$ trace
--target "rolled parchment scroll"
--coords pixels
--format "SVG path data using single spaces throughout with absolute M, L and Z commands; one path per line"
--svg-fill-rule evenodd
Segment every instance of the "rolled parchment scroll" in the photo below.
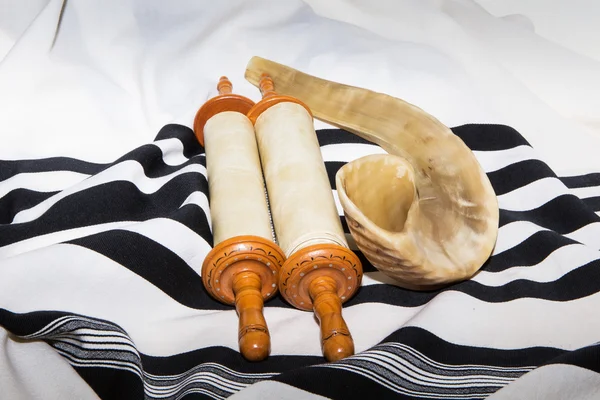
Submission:
M 216 299 L 227 304 L 235 304 L 239 317 L 238 341 L 241 353 L 247 360 L 258 361 L 267 357 L 270 351 L 270 336 L 263 313 L 263 301 L 273 297 L 277 291 L 279 269 L 285 258 L 280 248 L 274 243 L 259 156 L 253 126 L 246 114 L 254 104 L 251 100 L 231 93 L 232 87 L 227 78 L 222 77 L 218 85 L 219 95 L 205 103 L 197 113 L 194 124 L 194 131 L 200 143 L 205 146 L 214 248 L 206 257 L 202 269 L 202 279 L 207 291 Z
M 234 111 L 225 111 L 215 115 L 207 121 L 204 131 L 210 199 L 210 209 L 213 231 L 214 246 L 229 238 L 244 235 L 255 235 L 272 241 L 272 232 L 268 208 L 264 190 L 264 182 L 252 123 L 244 114 Z
M 350 298 L 361 284 L 362 266 L 357 256 L 348 248 L 315 132 L 309 108 L 295 98 L 276 95 L 269 76 L 263 76 L 260 87 L 264 99 L 249 111 L 248 116 L 254 125 L 271 208 L 272 219 L 279 244 L 287 257 L 280 274 L 279 289 L 283 297 L 295 307 L 305 310 L 313 309 L 320 322 L 323 353 L 328 361 L 338 360 L 354 353 L 354 344 L 348 328 L 342 316 L 342 303 Z

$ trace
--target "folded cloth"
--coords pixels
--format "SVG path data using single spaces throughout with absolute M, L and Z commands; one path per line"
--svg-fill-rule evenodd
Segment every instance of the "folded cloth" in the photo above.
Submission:
M 107 165 L 68 158 L 53 158 L 0 161 L 0 327 L 0 386 L 6 398 L 94 398 L 115 399 L 223 397 L 262 398 L 484 398 L 492 394 L 497 398 L 586 398 L 600 387 L 600 320 L 595 318 L 600 301 L 600 173 L 559 178 L 515 129 L 499 125 L 463 125 L 452 130 L 471 148 L 490 179 L 498 197 L 501 217 L 498 240 L 493 256 L 472 279 L 432 292 L 414 292 L 400 288 L 362 257 L 365 273 L 361 290 L 344 306 L 344 316 L 355 339 L 356 355 L 327 365 L 320 351 L 318 326 L 311 313 L 294 309 L 278 297 L 265 303 L 265 316 L 271 332 L 272 354 L 261 363 L 249 363 L 238 354 L 236 311 L 212 299 L 201 284 L 200 267 L 212 244 L 210 213 L 204 151 L 188 127 L 168 124 L 162 128 L 152 143 L 139 147 Z M 328 129 L 317 132 L 335 198 L 334 175 L 343 164 L 364 155 L 383 152 L 379 147 L 342 130 Z

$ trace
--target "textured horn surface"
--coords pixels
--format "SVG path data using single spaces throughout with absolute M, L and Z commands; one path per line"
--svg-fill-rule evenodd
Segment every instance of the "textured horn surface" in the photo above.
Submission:
M 419 290 L 428 290 L 450 283 L 470 278 L 491 255 L 497 238 L 499 215 L 497 199 L 489 180 L 470 149 L 451 130 L 425 111 L 400 99 L 391 96 L 314 77 L 291 68 L 259 57 L 253 57 L 247 66 L 246 79 L 256 86 L 262 73 L 267 73 L 272 77 L 276 92 L 297 98 L 308 105 L 316 118 L 349 131 L 380 146 L 389 154 L 366 156 L 346 164 L 336 174 L 336 187 L 350 231 L 358 247 L 372 264 L 381 271 L 396 280 L 399 286 Z

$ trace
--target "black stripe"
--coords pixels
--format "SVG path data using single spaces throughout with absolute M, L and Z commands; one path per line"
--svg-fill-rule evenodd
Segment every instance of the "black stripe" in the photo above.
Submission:
M 512 222 L 521 221 L 529 221 L 548 229 L 554 230 L 562 234 L 567 234 L 583 227 L 591 223 L 600 221 L 600 217 L 591 211 L 600 210 L 600 202 L 599 198 L 593 198 L 587 203 L 587 199 L 583 201 L 575 196 L 569 194 L 565 194 L 549 200 L 548 202 L 535 209 L 524 211 L 515 211 L 500 209 L 500 217 L 499 226 L 501 227 Z M 328 162 L 326 165 L 330 182 L 333 188 L 335 188 L 335 173 L 345 163 L 337 162 Z M 346 218 L 342 218 L 343 227 L 345 232 L 349 233 L 345 219 Z M 496 182 L 496 185 L 502 186 L 501 183 Z M 517 189 L 519 187 L 514 187 L 509 190 Z
M 73 240 L 67 243 L 78 245 L 97 252 L 107 257 L 140 276 L 164 292 L 174 300 L 190 308 L 208 310 L 231 310 L 233 306 L 224 304 L 212 298 L 208 293 L 202 283 L 200 275 L 193 270 L 187 263 L 169 249 L 154 241 L 138 233 L 116 229 Z M 265 307 L 292 308 L 278 296 L 265 303 Z
M 546 347 L 537 347 L 513 350 L 504 350 L 456 345 L 444 341 L 427 331 L 417 327 L 406 327 L 395 332 L 383 340 L 383 344 L 392 342 L 403 343 L 435 361 L 452 365 L 476 364 L 483 366 L 527 367 L 543 364 L 565 363 L 595 370 L 598 353 L 598 346 L 592 346 L 572 352 Z M 236 351 L 225 348 L 214 347 L 168 357 L 155 357 L 142 355 L 142 364 L 147 372 L 157 375 L 172 375 L 186 372 L 202 363 L 215 362 L 238 372 L 254 373 L 269 372 L 284 372 L 272 379 L 298 387 L 311 392 L 327 395 L 328 387 L 322 387 L 324 381 L 321 369 L 304 368 L 309 365 L 322 364 L 322 357 L 271 357 L 261 363 L 245 363 Z M 95 390 L 106 398 L 120 398 L 112 387 L 122 385 L 125 378 L 130 391 L 138 385 L 134 380 L 137 376 L 130 372 L 97 368 L 106 374 L 96 373 L 95 367 L 76 367 L 77 372 L 94 371 L 90 377 L 83 372 L 82 376 Z M 352 382 L 352 393 L 372 392 L 369 385 L 376 383 L 359 375 Z M 25 316 L 4 312 L 0 316 L 16 317 L 21 319 Z M 329 377 L 335 380 L 334 385 L 349 381 L 341 381 L 339 377 Z M 45 316 L 67 314 L 44 312 Z M 31 313 L 24 318 L 30 318 L 39 313 Z M 334 395 L 341 392 L 336 388 Z M 253 378 L 239 378 L 245 381 Z M 278 361 L 284 361 L 280 366 Z M 494 372 L 489 372 L 494 377 Z M 377 385 L 378 390 L 382 389 Z
M 501 227 L 511 222 L 522 221 L 530 221 L 540 226 L 557 232 L 561 234 L 568 234 L 595 222 L 600 222 L 600 217 L 584 205 L 580 199 L 573 195 L 561 195 L 544 204 L 537 208 L 526 211 L 511 211 L 500 209 L 500 217 L 499 226 Z
M 378 270 L 368 261 L 368 260 L 361 251 L 357 250 L 354 250 L 354 253 L 357 255 L 361 262 L 363 269 L 363 273 L 370 272 L 374 272 Z
M 349 230 L 348 224 L 344 215 L 340 215 L 342 216 L 339 216 L 341 224 L 343 229 L 346 234 L 350 233 Z
M 199 276 L 182 260 L 169 250 L 157 243 L 135 233 L 117 230 L 101 233 L 71 242 L 99 252 L 130 269 L 158 287 L 178 302 L 190 307 L 202 309 L 229 309 L 231 308 L 210 298 L 203 287 Z M 526 297 L 535 297 L 553 300 L 577 298 L 598 291 L 595 284 L 576 291 L 559 289 L 547 290 L 543 286 L 550 285 L 526 281 L 515 281 L 499 288 L 489 287 L 470 281 L 450 286 L 451 289 L 458 290 L 484 301 L 495 302 L 512 300 L 519 297 L 518 292 L 527 292 Z M 421 306 L 442 291 L 421 293 L 409 291 L 389 285 L 374 285 L 361 288 L 355 297 L 350 301 L 349 305 L 370 302 L 379 302 L 408 307 Z M 266 307 L 278 307 L 291 308 L 278 297 L 266 303 Z M 363 258 L 365 271 L 374 271 L 373 267 Z M 523 247 L 535 246 L 538 241 L 531 243 L 524 242 Z M 565 276 L 554 284 L 564 286 Z M 582 275 L 582 267 L 570 274 Z M 181 281 L 183 286 L 172 286 Z M 539 236 L 545 236 L 542 231 Z
M 318 364 L 324 362 L 323 356 L 302 356 L 272 355 L 260 363 L 250 363 L 245 360 L 238 351 L 226 347 L 214 346 L 199 349 L 192 351 L 163 357 L 140 354 L 144 371 L 156 375 L 175 375 L 184 373 L 202 363 L 216 363 L 240 373 L 259 374 L 284 372 L 295 368 Z M 0 324 L 12 333 L 18 336 L 27 336 L 36 332 L 62 317 L 87 318 L 92 321 L 76 321 L 71 323 L 71 328 L 78 327 L 86 327 L 90 329 L 101 329 L 127 335 L 123 329 L 113 322 L 60 311 L 41 311 L 19 314 L 0 308 Z M 64 332 L 66 327 L 53 330 L 44 338 L 52 339 L 59 331 Z M 106 337 L 103 335 L 86 333 L 85 336 Z
M 16 214 L 23 210 L 30 208 L 40 203 L 50 197 L 59 192 L 39 192 L 27 189 L 20 188 L 11 191 L 4 196 L 0 198 L 0 224 L 10 224 Z
M 537 160 L 526 160 L 508 166 L 499 170 L 489 173 L 488 176 L 492 185 L 496 195 L 502 195 L 512 191 L 526 186 L 540 179 L 547 178 L 555 178 L 555 176 L 550 168 L 545 164 Z M 346 164 L 345 162 L 327 161 L 325 164 L 331 188 L 336 190 L 335 176 L 339 170 Z M 565 188 L 565 195 L 568 193 Z
M 52 158 L 25 160 L 0 160 L 0 182 L 20 173 L 52 172 L 57 171 L 70 171 L 90 175 L 96 174 L 105 168 L 106 164 L 93 163 L 65 157 L 52 157 Z
M 287 384 L 306 391 L 333 399 L 398 399 L 402 398 L 395 392 L 361 375 L 347 371 L 329 368 L 312 368 L 298 368 L 283 374 L 276 376 L 272 380 Z
M 144 381 L 149 385 L 157 386 L 156 391 L 160 391 L 160 389 L 171 389 L 170 386 L 184 384 L 175 393 L 171 394 L 169 398 L 175 398 L 180 395 L 191 389 L 201 389 L 214 395 L 222 397 L 226 397 L 232 394 L 235 390 L 231 389 L 226 385 L 222 385 L 220 381 L 215 382 L 204 379 L 196 379 L 188 380 L 186 379 L 198 370 L 206 376 L 206 372 L 216 374 L 225 379 L 234 377 L 226 372 L 218 369 L 212 366 L 206 366 L 201 364 L 196 367 L 196 371 L 189 371 L 187 376 L 164 380 L 160 379 L 156 380 L 148 376 L 144 376 Z M 119 362 L 128 364 L 131 368 L 142 367 L 139 357 L 135 354 L 120 354 L 112 352 L 100 352 L 93 350 L 85 350 L 81 351 L 77 350 L 72 355 L 68 350 L 63 349 L 62 355 L 73 363 L 79 362 L 74 356 L 79 356 L 85 360 L 90 359 L 97 364 L 98 356 L 102 362 L 103 367 L 96 367 L 84 366 L 76 368 L 110 368 L 115 371 L 126 372 L 133 376 L 137 376 L 141 383 L 141 379 L 133 372 L 119 370 Z M 98 383 L 104 391 L 108 387 L 115 385 L 121 385 L 120 380 L 128 375 L 119 373 L 116 380 L 113 375 L 105 376 L 100 376 L 101 380 Z M 250 378 L 238 378 L 232 380 L 236 383 L 248 384 L 257 381 Z M 119 396 L 120 394 L 110 391 L 105 394 L 111 398 Z M 59 343 L 53 344 L 57 348 Z M 158 396 L 165 394 L 159 392 Z M 96 384 L 94 381 L 92 385 Z
M 330 186 L 332 190 L 336 190 L 336 186 L 335 177 L 340 168 L 344 166 L 346 164 L 345 162 L 330 161 L 326 162 L 325 161 L 325 166 L 329 180 Z
M 540 231 L 535 233 L 515 246 L 499 254 L 492 256 L 480 269 L 491 272 L 499 272 L 515 266 L 530 266 L 538 264 L 559 248 L 567 245 L 576 244 L 576 241 L 551 231 Z
M 213 398 L 211 397 L 210 397 L 204 393 L 191 390 L 193 391 L 187 392 L 183 398 L 182 396 L 182 399 L 187 400 L 205 400 L 208 398 Z
M 152 218 L 161 217 L 172 210 L 177 210 L 190 193 L 200 190 L 207 194 L 208 188 L 206 178 L 198 173 L 184 173 L 170 180 L 154 193 L 146 194 L 140 191 L 131 181 L 115 181 L 99 185 L 73 194 L 59 201 L 37 219 L 24 223 L 0 226 L 0 247 L 29 238 L 63 230 L 104 223 L 122 221 L 141 221 Z
M 426 304 L 440 293 L 451 290 L 461 292 L 484 302 L 495 303 L 505 302 L 522 298 L 534 298 L 553 301 L 569 301 L 578 299 L 600 292 L 600 260 L 596 260 L 571 271 L 555 281 L 542 283 L 520 279 L 508 283 L 499 287 L 486 286 L 472 280 L 467 280 L 435 291 L 417 292 L 386 284 L 378 284 L 361 287 L 353 298 L 346 302 L 347 306 L 368 303 L 380 303 L 405 307 L 416 307 Z
M 572 351 L 564 353 L 544 364 L 567 364 L 576 366 L 600 373 L 600 347 L 599 343 L 594 345 L 588 346 Z
M 499 170 L 488 173 L 488 176 L 497 196 L 502 195 L 525 186 L 538 180 L 544 178 L 555 178 L 556 176 L 550 168 L 544 163 L 538 160 L 524 160 L 507 166 Z M 565 188 L 565 193 L 568 191 Z
M 87 345 L 91 346 L 98 345 L 107 345 L 126 346 L 127 348 L 112 348 L 109 350 L 113 355 L 120 353 L 137 354 L 134 347 L 127 343 L 120 342 L 114 340 L 114 337 L 109 337 L 102 335 L 94 335 L 85 333 L 85 335 L 77 335 L 67 336 L 61 335 L 59 339 L 51 339 L 56 343 L 60 343 L 65 348 L 71 348 L 84 351 L 98 351 L 103 352 L 107 350 L 92 349 L 84 346 Z M 89 336 L 102 337 L 106 339 L 99 342 L 93 342 L 81 339 L 82 336 Z
M 563 350 L 549 347 L 533 347 L 518 349 L 497 349 L 486 347 L 468 346 L 451 343 L 444 340 L 423 328 L 415 327 L 403 327 L 383 339 L 381 343 L 393 342 L 405 344 L 418 351 L 424 355 L 438 362 L 451 365 L 462 365 L 471 364 L 501 367 L 528 367 L 540 365 L 567 352 Z
M 175 172 L 187 165 L 194 164 L 206 165 L 205 161 L 204 150 L 195 137 L 192 130 L 184 126 L 172 124 L 162 128 L 157 135 L 155 140 L 161 140 L 173 138 L 180 140 L 183 145 L 183 155 L 190 160 L 181 165 L 171 166 L 164 163 L 162 151 L 153 144 L 143 145 L 129 152 L 111 163 L 95 163 L 64 157 L 56 157 L 43 159 L 10 161 L 0 160 L 0 182 L 19 173 L 27 173 L 57 171 L 68 171 L 91 175 L 97 174 L 106 169 L 126 160 L 132 160 L 140 162 L 146 175 L 150 177 L 159 177 Z
M 200 236 L 212 247 L 213 245 L 213 238 L 207 216 L 201 208 L 193 204 L 186 204 L 186 205 L 166 215 L 168 218 L 177 221 L 186 226 Z
M 182 259 L 166 247 L 138 233 L 118 229 L 114 229 L 76 239 L 65 243 L 81 246 L 99 253 L 137 274 L 164 292 L 174 300 L 190 308 L 210 310 L 231 310 L 232 306 L 227 305 L 213 299 L 205 289 L 200 276 Z M 278 296 L 265 303 L 265 307 L 292 308 Z
M 107 335 L 98 333 L 98 334 L 89 333 L 85 333 L 85 336 L 88 337 L 109 338 L 113 338 L 113 339 L 117 337 L 122 338 L 122 336 L 116 334 L 116 333 L 112 336 Z M 108 344 L 106 343 L 115 344 L 119 344 L 123 345 L 123 343 L 121 342 L 116 341 L 114 342 L 102 342 L 102 344 Z M 77 339 L 72 339 L 75 340 Z
M 503 150 L 525 145 L 530 146 L 526 139 L 515 130 L 510 127 L 502 125 L 486 124 L 468 124 L 452 128 L 452 131 L 463 140 L 466 145 L 472 150 L 479 151 L 492 151 Z
M 303 356 L 281 355 L 271 355 L 266 359 L 258 363 L 247 362 L 238 351 L 226 347 L 214 346 L 200 349 L 167 357 L 158 357 L 141 354 L 142 364 L 146 372 L 156 375 L 174 375 L 184 373 L 202 363 L 216 363 L 240 373 L 258 374 L 275 373 L 279 373 L 289 371 L 307 366 L 323 363 L 324 361 L 323 356 Z
M 565 177 L 560 177 L 560 179 L 567 187 L 572 188 L 595 187 L 600 186 L 600 173 L 591 173 L 585 175 Z
M 353 297 L 344 304 L 344 308 L 360 304 L 379 303 L 404 307 L 418 307 L 425 304 L 443 291 L 442 290 L 432 291 L 413 291 L 389 284 L 374 284 L 367 286 L 361 286 Z
M 79 314 L 75 314 L 58 311 L 53 311 L 49 310 L 45 311 L 37 311 L 25 313 L 15 313 L 0 307 L 0 325 L 4 327 L 12 333 L 18 336 L 25 336 L 33 334 L 59 318 L 72 315 L 76 316 L 80 316 Z M 96 319 L 96 320 L 110 324 L 112 323 L 104 320 L 100 320 Z
M 179 140 L 182 142 L 184 149 L 183 153 L 186 158 L 190 158 L 197 155 L 204 153 L 204 149 L 200 144 L 196 138 L 193 131 L 189 127 L 177 124 L 167 124 L 159 131 L 155 138 L 155 141 L 174 138 Z
M 174 253 L 160 244 L 137 233 L 120 230 L 112 230 L 81 238 L 68 242 L 97 252 L 107 257 L 140 276 L 164 292 L 176 301 L 188 307 L 199 309 L 228 310 L 232 308 L 210 298 L 202 283 L 201 277 L 187 263 Z
M 346 144 L 350 143 L 357 144 L 368 144 L 373 145 L 374 143 L 364 139 L 347 131 L 340 129 L 321 129 L 316 131 L 318 141 L 320 146 L 323 146 L 335 144 Z
M 413 348 L 406 345 L 387 342 L 370 349 L 355 357 L 350 357 L 327 366 L 332 368 L 349 367 L 357 374 L 369 372 L 368 376 L 375 381 L 382 384 L 387 381 L 396 386 L 401 393 L 409 396 L 432 395 L 436 398 L 442 398 L 448 395 L 482 398 L 496 391 L 508 382 L 518 378 L 533 368 L 529 364 L 526 369 L 519 365 L 508 365 L 503 368 L 492 368 L 484 363 L 470 363 L 463 357 L 461 361 L 457 363 L 460 368 L 452 368 L 452 365 L 439 365 L 435 358 L 423 359 L 421 354 Z M 395 372 L 395 368 L 403 360 L 401 369 L 407 372 L 412 369 L 415 373 L 414 380 Z M 460 354 L 460 345 L 452 348 L 453 352 Z M 429 381 L 433 377 L 438 377 L 443 383 Z M 468 386 L 469 383 L 473 383 L 479 381 L 476 385 Z M 496 353 L 497 358 L 503 356 Z M 466 348 L 467 352 L 472 349 Z
M 499 196 L 528 185 L 542 178 L 557 178 L 552 171 L 546 164 L 538 160 L 527 160 L 518 162 L 487 174 L 495 192 Z M 327 161 L 325 164 L 331 188 L 336 190 L 335 179 L 335 174 L 347 163 L 336 161 Z M 568 190 L 565 189 L 565 195 Z
M 586 207 L 590 208 L 592 211 L 596 212 L 600 211 L 600 196 L 596 196 L 598 197 L 593 197 L 587 198 L 582 200 Z
M 146 176 L 150 178 L 155 178 L 165 176 L 176 172 L 189 165 L 197 164 L 206 166 L 205 155 L 195 155 L 180 165 L 172 166 L 165 163 L 163 159 L 163 154 L 159 147 L 158 147 L 153 144 L 148 144 L 137 148 L 121 157 L 108 167 L 111 167 L 122 162 L 132 160 L 140 163 Z
M 137 375 L 130 371 L 112 368 L 88 367 L 81 367 L 73 366 L 77 372 L 101 399 L 121 400 L 140 399 L 145 398 L 142 380 Z
M 510 127 L 502 125 L 484 124 L 467 124 L 450 129 L 472 150 L 481 151 L 495 151 L 508 149 L 524 145 L 530 146 L 526 139 L 515 130 Z M 360 137 L 342 129 L 321 129 L 317 131 L 317 136 L 320 146 L 343 143 L 374 144 L 373 142 L 360 138 Z
M 504 367 L 526 367 L 561 362 L 560 356 L 573 353 L 560 349 L 545 347 L 538 347 L 510 350 L 465 346 L 450 343 L 424 329 L 417 327 L 403 327 L 382 340 L 381 343 L 397 342 L 407 345 L 426 356 L 438 362 L 453 365 L 471 364 Z M 241 373 L 280 373 L 296 368 L 301 368 L 312 365 L 322 364 L 325 360 L 320 356 L 271 356 L 261 363 L 247 363 L 237 351 L 224 347 L 208 347 L 185 353 L 177 354 L 167 357 L 158 357 L 141 354 L 142 364 L 146 372 L 156 375 L 174 375 L 183 373 L 202 363 L 216 363 Z M 21 336 L 32 334 L 58 319 L 66 316 L 90 318 L 79 315 L 56 311 L 42 311 L 20 314 L 0 309 L 0 324 L 16 335 Z M 108 321 L 92 318 L 91 329 L 97 329 L 94 325 L 106 326 L 104 330 L 113 330 L 120 333 L 125 333 L 119 326 Z M 88 322 L 75 322 L 73 327 L 88 326 Z M 88 333 L 86 336 L 105 337 Z M 580 350 L 588 351 L 597 349 L 585 348 Z M 56 329 L 49 336 L 56 336 Z
M 138 358 L 136 347 L 129 344 L 107 340 L 100 343 L 98 342 L 87 342 L 82 340 L 78 340 L 72 336 L 57 335 L 60 337 L 46 339 L 51 342 L 53 346 L 69 353 L 70 354 L 76 354 L 84 352 L 94 352 L 102 355 L 98 359 L 114 361 L 115 359 L 123 361 L 123 357 L 133 358 Z M 116 349 L 118 348 L 102 349 L 94 348 L 94 349 L 84 346 L 84 343 L 91 346 L 94 345 L 112 345 L 127 346 L 125 348 Z

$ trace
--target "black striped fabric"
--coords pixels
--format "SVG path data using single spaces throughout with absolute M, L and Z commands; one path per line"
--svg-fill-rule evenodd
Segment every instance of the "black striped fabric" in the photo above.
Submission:
M 459 399 L 512 398 L 514 391 L 535 393 L 535 386 L 558 380 L 565 366 L 574 371 L 572 398 L 591 397 L 589 379 L 600 381 L 600 244 L 600 172 L 560 178 L 538 158 L 525 139 L 510 127 L 495 125 L 466 125 L 452 129 L 473 151 L 492 182 L 501 206 L 499 236 L 494 254 L 472 279 L 436 291 L 414 292 L 398 287 L 360 255 L 365 271 L 362 288 L 344 306 L 344 315 L 355 339 L 356 355 L 335 363 L 326 363 L 321 355 L 316 322 L 312 314 L 294 309 L 278 296 L 265 304 L 265 314 L 272 336 L 272 356 L 260 363 L 245 362 L 237 350 L 237 317 L 233 309 L 212 299 L 201 284 L 200 267 L 212 244 L 207 178 L 203 150 L 188 127 L 168 124 L 158 134 L 154 142 L 134 150 L 108 165 L 65 158 L 0 162 L 0 324 L 16 341 L 46 343 L 72 366 L 80 378 L 102 399 L 251 398 L 406 398 Z M 343 164 L 364 155 L 383 152 L 380 148 L 343 130 L 330 129 L 317 132 L 335 198 L 334 175 Z

